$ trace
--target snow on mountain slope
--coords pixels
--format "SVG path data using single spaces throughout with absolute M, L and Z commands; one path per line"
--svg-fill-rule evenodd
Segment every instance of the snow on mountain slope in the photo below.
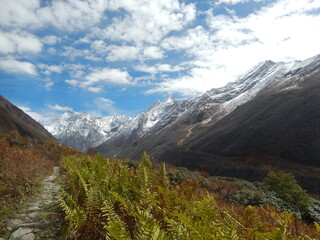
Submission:
M 272 91 L 280 91 L 284 89 L 291 89 L 297 86 L 300 80 L 304 77 L 309 74 L 308 66 L 309 68 L 310 66 L 313 73 L 314 68 L 319 70 L 320 60 L 320 55 L 301 61 L 285 62 L 280 62 L 276 63 L 271 61 L 265 61 L 258 64 L 251 69 L 238 80 L 230 83 L 223 87 L 211 90 L 205 93 L 201 98 L 205 98 L 204 104 L 199 108 L 208 109 L 215 105 L 219 106 L 220 112 L 229 113 L 242 104 L 249 101 L 261 92 Z
M 131 118 L 125 115 L 111 116 L 100 118 L 96 118 L 87 113 L 79 112 L 67 111 L 55 122 L 51 125 L 46 128 L 62 143 L 80 150 L 83 151 L 90 147 L 93 147 L 107 140 L 114 135 L 118 134 L 122 129 L 131 119 Z
M 129 135 L 135 132 L 136 136 L 140 138 L 146 135 L 154 133 L 168 126 L 176 121 L 183 113 L 187 111 L 189 106 L 188 103 L 192 103 L 192 100 L 176 100 L 171 94 L 168 98 L 163 101 L 159 101 L 140 114 L 133 118 L 132 121 L 127 124 L 122 131 L 121 135 Z
M 283 62 L 276 63 L 271 61 L 265 61 L 258 64 L 236 81 L 229 83 L 225 86 L 220 88 L 210 90 L 198 97 L 182 100 L 178 100 L 171 96 L 161 102 L 157 102 L 144 111 L 133 118 L 126 116 L 110 116 L 102 118 L 95 118 L 86 113 L 67 112 L 55 123 L 47 128 L 55 137 L 63 143 L 81 150 L 84 150 L 91 146 L 96 146 L 104 142 L 120 136 L 126 138 L 135 139 L 156 133 L 182 120 L 186 124 L 208 123 L 218 117 L 222 117 L 233 111 L 238 106 L 249 101 L 259 94 L 265 92 L 272 92 L 295 88 L 304 76 L 320 69 L 320 54 L 304 61 L 297 61 L 285 63 Z

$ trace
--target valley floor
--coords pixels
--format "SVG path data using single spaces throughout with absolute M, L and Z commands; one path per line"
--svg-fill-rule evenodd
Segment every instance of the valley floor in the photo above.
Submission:
M 6 238 L 10 240 L 18 239 L 21 240 L 48 239 L 54 239 L 55 230 L 55 226 L 53 226 L 49 219 L 51 214 L 53 210 L 59 203 L 59 192 L 60 186 L 57 182 L 57 178 L 59 175 L 59 167 L 54 167 L 52 174 L 44 179 L 42 183 L 42 187 L 39 194 L 35 196 L 33 200 L 23 209 L 18 212 L 14 218 L 7 221 L 7 231 Z M 5 238 L 0 238 L 2 240 Z

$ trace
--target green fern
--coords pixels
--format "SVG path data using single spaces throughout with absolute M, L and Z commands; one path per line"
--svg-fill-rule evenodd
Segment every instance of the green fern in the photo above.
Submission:
M 114 209 L 113 203 L 110 199 L 106 199 L 103 204 L 103 206 L 101 209 L 102 212 L 104 217 L 106 217 L 107 222 L 104 228 L 107 232 L 106 239 L 111 239 L 122 240 L 131 239 L 130 236 L 128 229 L 126 228 L 126 224 L 121 220 L 117 214 Z
M 214 197 L 202 188 L 203 179 L 185 179 L 175 184 L 171 184 L 167 175 L 166 165 L 163 163 L 159 169 L 153 169 L 149 156 L 144 152 L 136 168 L 130 168 L 120 160 L 114 159 L 106 159 L 99 155 L 92 157 L 85 156 L 81 157 L 67 157 L 60 163 L 68 176 L 67 184 L 60 197 L 60 203 L 65 214 L 65 218 L 72 238 L 89 239 L 128 240 L 236 240 L 263 240 L 267 239 L 274 240 L 292 240 L 313 239 L 308 236 L 300 234 L 294 235 L 288 231 L 292 214 L 285 213 L 282 220 L 275 226 L 267 228 L 265 223 L 255 222 L 256 207 L 245 207 L 242 218 L 218 205 Z M 275 212 L 278 220 L 281 215 Z M 319 232 L 320 226 L 315 225 Z

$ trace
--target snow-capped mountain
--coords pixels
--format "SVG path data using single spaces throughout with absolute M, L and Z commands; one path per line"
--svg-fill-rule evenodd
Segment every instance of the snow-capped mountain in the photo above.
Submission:
M 87 113 L 79 112 L 67 111 L 55 122 L 47 128 L 60 142 L 69 146 L 83 151 L 91 147 L 97 146 L 120 132 L 127 123 L 131 121 L 130 117 L 125 115 L 109 116 L 100 118 L 96 118 Z
M 197 124 L 206 124 L 223 117 L 230 113 L 239 106 L 249 101 L 261 93 L 282 91 L 297 87 L 299 82 L 303 79 L 310 73 L 319 70 L 320 58 L 320 54 L 304 61 L 297 61 L 285 63 L 283 62 L 276 63 L 271 61 L 266 61 L 258 64 L 236 81 L 230 83 L 223 87 L 210 90 L 199 97 L 181 100 L 178 100 L 171 96 L 161 102 L 157 102 L 144 111 L 133 118 L 126 116 L 110 116 L 102 118 L 95 118 L 86 113 L 65 112 L 59 120 L 52 125 L 47 127 L 50 132 L 59 140 L 63 143 L 81 150 L 85 150 L 89 147 L 94 147 L 104 142 L 111 142 L 116 140 L 118 145 L 123 143 L 130 144 L 141 138 L 157 133 L 177 123 L 193 126 Z
M 307 77 L 309 72 L 314 72 L 315 69 L 319 68 L 320 60 L 320 55 L 316 56 L 303 61 L 281 62 L 276 63 L 269 60 L 260 63 L 255 66 L 235 82 L 232 82 L 223 87 L 210 90 L 197 99 L 197 106 L 200 110 L 211 109 L 215 107 L 219 107 L 219 111 L 215 112 L 213 116 L 218 113 L 222 113 L 227 114 L 234 110 L 235 108 L 252 99 L 260 93 L 268 91 L 281 91 L 290 88 L 297 87 L 297 83 Z
M 150 155 L 161 161 L 165 161 L 175 165 L 205 171 L 209 174 L 242 178 L 254 181 L 261 180 L 266 172 L 272 170 L 293 172 L 311 192 L 319 193 L 320 141 L 319 142 L 320 130 L 320 55 L 303 61 L 285 62 L 276 63 L 269 60 L 258 64 L 236 81 L 232 82 L 221 88 L 213 89 L 196 98 L 182 100 L 174 99 L 172 95 L 164 101 L 156 103 L 135 117 L 121 123 L 117 131 L 106 130 L 111 133 L 108 137 L 92 140 L 91 145 L 95 146 L 101 139 L 108 139 L 98 146 L 94 149 L 107 157 L 113 157 L 139 159 L 143 151 L 147 151 Z M 87 117 L 65 119 L 64 127 L 58 131 L 62 133 L 67 132 L 74 127 L 75 137 L 81 134 L 88 137 L 92 127 L 91 136 L 102 132 L 98 124 L 93 124 L 89 115 L 83 114 Z M 78 128 L 75 124 L 68 124 L 76 121 L 87 122 L 87 127 Z M 112 129 L 113 120 L 103 121 L 105 129 Z M 75 141 L 85 141 L 92 138 L 80 137 Z M 310 169 L 317 168 L 310 176 Z M 68 141 L 72 142 L 70 137 Z
M 145 136 L 156 132 L 176 121 L 179 116 L 188 109 L 187 101 L 177 101 L 172 95 L 162 102 L 159 101 L 150 107 L 145 111 L 132 118 L 125 115 L 111 116 L 100 118 L 96 118 L 87 113 L 79 112 L 67 111 L 56 121 L 51 125 L 46 127 L 60 142 L 74 148 L 84 151 L 90 147 L 94 147 L 106 141 L 115 137 L 122 136 L 128 137 L 133 135 L 133 138 L 141 138 Z
M 152 151 L 152 149 L 169 140 L 169 135 L 176 140 L 173 141 L 181 146 L 186 143 L 188 138 L 192 137 L 192 129 L 197 126 L 201 127 L 214 124 L 230 114 L 238 107 L 250 101 L 256 97 L 265 94 L 274 94 L 278 92 L 292 90 L 299 87 L 299 84 L 310 75 L 320 70 L 320 54 L 304 61 L 284 62 L 277 63 L 270 61 L 261 62 L 251 69 L 236 81 L 230 83 L 223 87 L 210 90 L 198 97 L 184 100 L 176 100 L 172 96 L 162 102 L 158 102 L 145 111 L 134 118 L 123 129 L 118 135 L 108 139 L 105 143 L 95 148 L 106 155 L 113 156 L 124 156 L 126 150 L 133 152 L 131 147 L 141 145 L 144 150 Z M 150 140 L 152 136 L 155 140 L 153 145 Z M 148 136 L 148 143 L 144 143 L 144 139 Z M 166 136 L 161 134 L 165 132 Z M 162 135 L 162 139 L 158 135 Z
M 132 119 L 123 129 L 121 133 L 123 135 L 129 135 L 133 133 L 139 138 L 143 137 L 147 135 L 155 133 L 160 130 L 164 128 L 177 121 L 190 107 L 194 103 L 192 99 L 186 100 L 179 100 L 175 99 L 171 94 L 168 98 L 163 101 L 159 101 L 152 105 L 146 110 Z

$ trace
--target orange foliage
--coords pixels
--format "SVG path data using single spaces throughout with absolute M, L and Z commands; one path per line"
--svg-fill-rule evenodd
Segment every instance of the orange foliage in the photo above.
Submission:
M 272 206 L 244 206 L 235 204 L 225 201 L 218 201 L 218 205 L 222 208 L 226 209 L 232 216 L 244 226 L 243 230 L 245 231 L 243 234 L 249 237 L 251 233 L 258 229 L 262 232 L 268 232 L 275 228 L 277 228 L 280 222 L 282 222 L 284 218 L 284 213 Z M 293 216 L 290 220 L 286 228 L 288 232 L 293 237 L 301 236 L 302 235 L 306 235 L 315 239 L 320 239 L 320 232 L 317 232 L 314 223 L 308 223 L 298 218 Z M 255 239 L 254 237 L 251 239 Z
M 10 134 L 0 140 L 0 233 L 1 231 L 1 219 L 6 218 L 14 208 L 18 206 L 22 199 L 32 194 L 39 185 L 41 179 L 49 173 L 54 165 L 58 165 L 61 158 L 68 155 L 81 154 L 75 150 L 62 145 L 56 142 L 43 142 L 27 137 L 21 137 L 17 131 L 12 131 Z

